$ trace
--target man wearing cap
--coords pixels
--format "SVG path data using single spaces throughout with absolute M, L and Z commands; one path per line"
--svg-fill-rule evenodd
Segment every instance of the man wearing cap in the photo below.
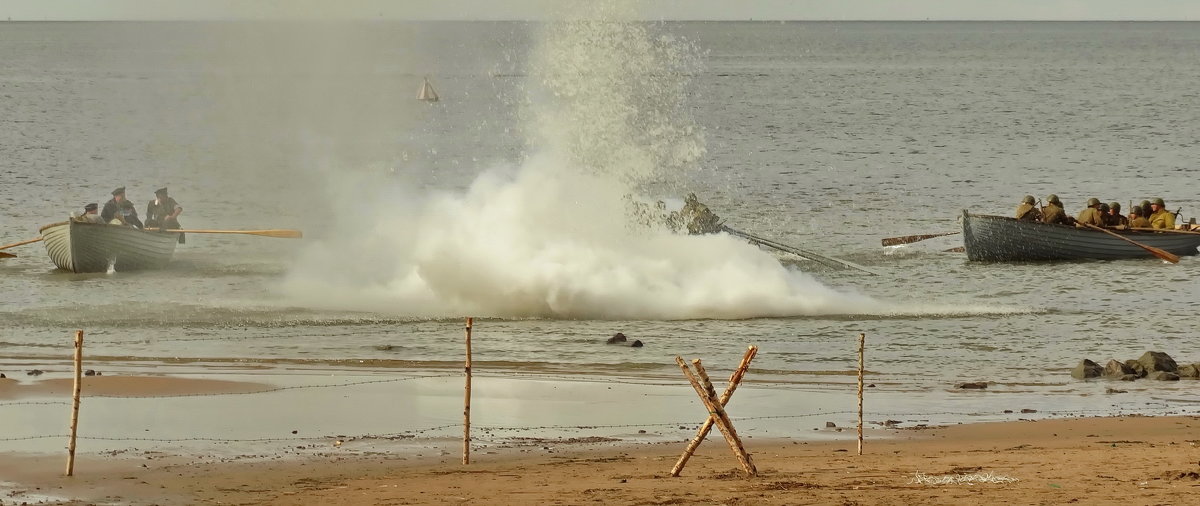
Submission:
M 1015 217 L 1021 221 L 1041 221 L 1042 217 L 1042 213 L 1035 205 L 1035 198 L 1031 195 L 1026 195 L 1021 204 L 1017 207 Z
M 1152 228 L 1173 230 L 1175 227 L 1175 216 L 1165 208 L 1165 203 L 1162 198 L 1155 198 L 1151 203 L 1151 213 L 1149 219 Z
M 106 202 L 100 215 L 102 220 L 106 223 L 111 223 L 114 218 L 124 224 L 142 228 L 143 226 L 137 215 L 136 210 L 131 202 L 125 198 L 125 187 L 121 187 L 114 190 L 112 193 L 113 198 Z
M 77 219 L 83 222 L 100 224 L 104 223 L 98 213 L 98 203 L 90 203 L 85 205 L 83 214 Z
M 1052 194 L 1047 197 L 1047 205 L 1042 211 L 1042 220 L 1044 223 L 1069 225 L 1073 224 L 1073 219 L 1065 213 L 1063 206 L 1057 195 Z
M 1090 198 L 1087 202 L 1087 208 L 1080 212 L 1076 219 L 1077 227 L 1086 228 L 1086 225 L 1103 226 L 1103 222 L 1102 215 L 1098 208 L 1100 207 L 1101 203 L 1098 198 Z
M 147 215 L 146 226 L 150 228 L 177 229 L 182 228 L 177 220 L 177 216 L 182 213 L 183 209 L 174 199 L 168 196 L 168 189 L 165 187 L 155 191 L 156 199 L 149 202 L 146 213 Z M 179 243 L 184 243 L 184 236 L 180 233 Z

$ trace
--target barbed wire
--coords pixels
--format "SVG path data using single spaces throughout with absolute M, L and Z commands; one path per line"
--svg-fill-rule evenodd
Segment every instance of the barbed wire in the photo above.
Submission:
M 179 443 L 186 442 L 263 442 L 340 440 L 345 441 L 372 439 L 408 439 L 442 430 L 461 427 L 460 422 L 387 433 L 369 433 L 351 436 L 341 435 L 286 437 L 236 438 L 202 437 L 167 438 L 110 436 L 77 436 L 80 440 Z M 608 424 L 570 424 L 531 426 L 473 425 L 473 440 L 489 440 L 486 432 L 513 432 L 553 430 L 560 431 L 578 431 L 659 427 L 677 427 L 690 430 L 698 425 L 697 419 L 693 418 L 684 421 Z M 1037 412 L 992 413 L 941 411 L 937 412 L 887 412 L 865 413 L 873 418 L 882 417 L 888 418 L 944 416 L 969 417 L 1013 415 L 1071 416 L 1090 413 L 1108 415 L 1119 415 L 1122 410 L 1097 409 L 1060 410 Z M 799 414 L 733 417 L 733 421 L 754 421 L 758 420 L 807 418 L 823 416 L 854 415 L 858 411 L 818 411 Z M 70 437 L 65 434 L 8 437 L 0 437 L 0 442 L 7 442 Z M 1166 411 L 1159 414 L 1183 414 L 1186 410 L 1164 407 L 1153 411 Z M 1142 409 L 1137 412 L 1142 415 L 1146 410 Z M 886 422 L 869 422 L 876 424 L 886 424 Z
M 11 406 L 30 405 L 68 405 L 72 403 L 69 401 L 16 401 L 14 402 L 6 402 L 0 403 L 0 408 Z

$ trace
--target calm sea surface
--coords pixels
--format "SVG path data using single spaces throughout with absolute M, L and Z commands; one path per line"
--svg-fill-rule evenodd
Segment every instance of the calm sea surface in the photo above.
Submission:
M 1200 401 L 1194 382 L 1121 384 L 1132 393 L 1105 396 L 1109 384 L 1072 381 L 1067 371 L 1082 359 L 1136 358 L 1149 349 L 1168 352 L 1182 363 L 1198 362 L 1196 256 L 1171 266 L 1154 260 L 1044 264 L 980 264 L 941 250 L 960 245 L 955 235 L 895 249 L 880 248 L 881 237 L 954 231 L 962 209 L 1008 215 L 1023 195 L 1057 193 L 1074 213 L 1089 196 L 1123 203 L 1161 196 L 1187 218 L 1200 213 L 1200 199 L 1190 187 L 1200 153 L 1200 23 L 734 23 L 652 24 L 649 33 L 684 40 L 700 64 L 684 77 L 684 111 L 703 131 L 704 154 L 697 167 L 641 186 L 659 198 L 693 191 L 732 226 L 866 266 L 878 276 L 780 258 L 828 287 L 882 301 L 950 308 L 890 316 L 853 307 L 781 318 L 594 319 L 517 310 L 476 321 L 476 371 L 623 376 L 653 382 L 677 378 L 674 356 L 703 357 L 712 368 L 731 368 L 749 343 L 761 347 L 752 379 L 774 379 L 790 388 L 845 392 L 854 379 L 857 334 L 867 333 L 869 378 L 882 391 L 924 399 L 914 410 L 952 410 L 965 394 L 951 391 L 956 381 L 995 381 L 986 394 L 1025 406 L 1137 410 L 1147 406 L 1190 406 Z M 330 369 L 372 372 L 414 367 L 459 368 L 462 321 L 444 314 L 358 305 L 338 291 L 298 294 L 288 281 L 312 269 L 312 252 L 349 236 L 383 236 L 413 217 L 376 204 L 389 188 L 328 192 L 341 182 L 386 174 L 405 186 L 392 201 L 423 193 L 462 194 L 488 168 L 523 166 L 538 143 L 528 120 L 530 62 L 542 28 L 520 23 L 285 25 L 243 23 L 9 23 L 0 26 L 0 244 L 38 237 L 38 229 L 125 185 L 140 210 L 162 185 L 184 206 L 185 228 L 302 228 L 305 241 L 192 233 L 163 272 L 76 275 L 55 270 L 38 243 L 9 250 L 19 257 L 0 260 L 0 371 L 13 376 L 35 367 L 66 374 L 74 329 L 86 330 L 94 366 L 115 373 Z M 369 265 L 393 255 L 386 242 L 373 250 L 368 244 L 327 264 Z M 641 349 L 607 347 L 599 343 L 618 330 L 647 344 Z M 427 75 L 443 98 L 437 105 L 416 103 L 415 93 Z M 503 259 L 505 243 L 481 254 Z M 757 280 L 730 278 L 730 285 L 753 286 Z M 704 296 L 720 308 L 719 292 Z

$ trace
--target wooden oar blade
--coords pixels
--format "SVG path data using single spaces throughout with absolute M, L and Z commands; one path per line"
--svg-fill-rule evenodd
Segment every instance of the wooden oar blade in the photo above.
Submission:
M 1 251 L 0 252 L 0 258 L 13 258 L 17 257 L 17 255 Z
M 263 233 L 255 234 L 256 235 L 279 238 L 289 238 L 296 239 L 303 238 L 303 234 L 301 230 L 279 229 L 277 230 L 269 230 L 257 231 Z

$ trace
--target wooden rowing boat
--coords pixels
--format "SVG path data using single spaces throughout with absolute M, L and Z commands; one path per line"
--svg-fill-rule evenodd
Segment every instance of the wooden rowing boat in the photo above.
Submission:
M 78 273 L 105 272 L 110 268 L 117 271 L 127 271 L 160 268 L 169 263 L 177 244 L 179 234 L 174 232 L 144 231 L 131 226 L 88 223 L 71 220 L 43 226 L 40 230 L 49 257 L 58 268 Z
M 1002 216 L 972 214 L 964 209 L 962 217 L 964 246 L 968 259 L 974 261 L 1033 261 L 1143 258 L 1154 256 L 1147 250 L 1101 231 L 1064 225 L 1019 220 Z M 1181 256 L 1200 254 L 1200 235 L 1194 232 L 1167 230 L 1154 231 L 1140 230 L 1111 230 L 1137 242 Z

